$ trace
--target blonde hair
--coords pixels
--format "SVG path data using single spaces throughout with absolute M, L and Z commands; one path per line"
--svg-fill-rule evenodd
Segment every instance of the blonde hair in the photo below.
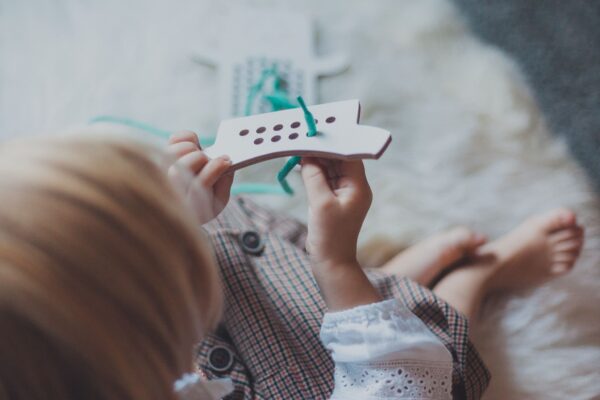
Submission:
M 214 326 L 219 314 L 221 301 L 216 268 L 192 215 L 183 207 L 179 196 L 169 183 L 158 151 L 140 143 L 104 138 L 82 137 L 19 141 L 0 146 L 0 398 L 21 399 L 173 399 L 173 381 L 192 369 L 194 345 Z

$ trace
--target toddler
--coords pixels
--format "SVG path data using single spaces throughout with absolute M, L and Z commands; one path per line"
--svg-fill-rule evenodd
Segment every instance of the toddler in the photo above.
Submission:
M 308 231 L 305 226 L 287 217 L 270 212 L 243 198 L 235 199 L 217 219 L 205 226 L 215 248 L 224 285 L 225 311 L 219 328 L 199 346 L 197 361 L 200 372 L 210 378 L 231 377 L 235 383 L 236 392 L 232 398 L 327 398 L 333 388 L 334 365 L 326 349 L 319 340 L 320 324 L 328 308 L 314 279 L 316 254 L 311 248 L 311 233 L 320 222 L 328 221 L 334 210 L 319 213 L 318 198 L 331 199 L 331 195 L 348 189 L 337 187 L 342 163 L 328 162 L 335 168 L 326 168 L 328 184 L 312 185 L 313 165 L 302 167 L 310 204 Z M 399 299 L 412 313 L 418 316 L 446 347 L 452 356 L 452 394 L 454 398 L 479 399 L 489 381 L 489 373 L 468 338 L 469 324 L 476 323 L 479 308 L 489 294 L 533 287 L 568 272 L 577 260 L 583 244 L 583 230 L 572 211 L 565 209 L 555 209 L 528 219 L 515 229 L 499 239 L 487 243 L 486 237 L 463 226 L 427 239 L 402 252 L 376 271 L 366 271 L 381 297 Z M 361 371 L 346 368 L 339 363 L 334 379 L 351 387 L 366 383 L 353 398 L 387 398 L 394 389 L 399 397 L 411 395 L 397 389 L 409 390 L 414 383 L 431 382 L 412 376 L 398 375 L 390 380 L 376 374 L 363 375 Z M 203 158 L 196 134 L 185 131 L 171 137 L 169 151 L 189 167 L 189 159 Z M 355 236 L 348 240 L 343 234 L 354 230 L 333 224 L 327 234 L 319 233 L 317 237 L 331 248 L 351 245 L 351 259 L 355 262 Z M 428 394 L 432 384 L 420 395 L 424 398 L 439 398 Z M 348 224 L 362 222 L 362 215 L 355 215 Z M 364 190 L 362 196 L 369 198 L 370 190 Z M 245 238 L 255 238 L 248 247 Z M 381 375 L 394 368 L 380 369 Z M 439 386 L 443 386 L 438 379 L 431 379 Z M 228 363 L 220 363 L 222 354 Z M 369 186 L 363 179 L 361 186 Z
M 301 168 L 310 204 L 308 231 L 288 218 L 274 215 L 242 198 L 229 201 L 230 176 L 226 157 L 210 160 L 201 152 L 195 135 L 186 132 L 173 136 L 169 150 L 179 158 L 174 166 L 158 151 L 139 143 L 108 138 L 59 138 L 16 141 L 0 147 L 0 399 L 172 399 L 267 398 L 271 399 L 474 398 L 481 395 L 490 376 L 468 340 L 467 319 L 476 320 L 477 307 L 488 293 L 513 287 L 515 281 L 528 286 L 569 271 L 578 256 L 583 233 L 570 210 L 557 210 L 534 218 L 503 238 L 484 245 L 484 238 L 464 228 L 440 235 L 401 254 L 368 279 L 356 260 L 356 240 L 372 196 L 361 163 L 305 159 Z M 465 258 L 462 266 L 440 278 L 449 265 Z

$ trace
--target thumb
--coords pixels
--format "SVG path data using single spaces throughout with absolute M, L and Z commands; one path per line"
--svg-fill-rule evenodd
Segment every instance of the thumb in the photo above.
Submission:
M 334 195 L 328 182 L 323 169 L 316 159 L 310 158 L 302 158 L 301 173 L 306 190 L 309 202 L 309 204 L 314 206 L 329 200 Z

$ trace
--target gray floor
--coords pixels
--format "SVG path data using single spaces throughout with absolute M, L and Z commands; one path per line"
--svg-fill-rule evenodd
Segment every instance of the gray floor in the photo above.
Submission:
M 566 136 L 572 152 L 589 173 L 597 187 L 600 191 L 600 0 L 454 0 L 467 17 L 473 30 L 484 40 L 498 46 L 513 56 L 520 64 L 535 92 L 538 100 L 552 130 L 557 134 Z

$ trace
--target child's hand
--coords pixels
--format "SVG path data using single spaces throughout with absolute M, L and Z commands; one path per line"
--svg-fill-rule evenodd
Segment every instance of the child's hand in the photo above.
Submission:
M 370 206 L 372 198 L 372 194 L 366 178 L 362 161 L 345 161 L 307 158 L 302 160 L 302 176 L 306 187 L 309 204 L 309 213 L 307 249 L 317 263 L 338 264 L 356 263 L 356 254 L 357 240 L 362 224 Z
M 380 301 L 380 296 L 369 281 L 357 261 L 356 254 L 358 235 L 371 203 L 372 194 L 365 175 L 364 167 L 361 161 L 348 162 L 316 159 L 302 159 L 302 176 L 306 187 L 309 203 L 309 211 L 307 248 L 313 260 L 313 272 L 325 301 L 330 311 L 340 310 Z
M 184 195 L 201 223 L 206 223 L 218 215 L 228 203 L 233 179 L 233 173 L 225 173 L 232 164 L 228 157 L 219 157 L 211 160 L 201 149 L 197 135 L 190 131 L 183 131 L 170 136 L 168 151 L 177 158 L 177 162 L 169 168 L 169 177 L 177 185 L 183 189 Z

